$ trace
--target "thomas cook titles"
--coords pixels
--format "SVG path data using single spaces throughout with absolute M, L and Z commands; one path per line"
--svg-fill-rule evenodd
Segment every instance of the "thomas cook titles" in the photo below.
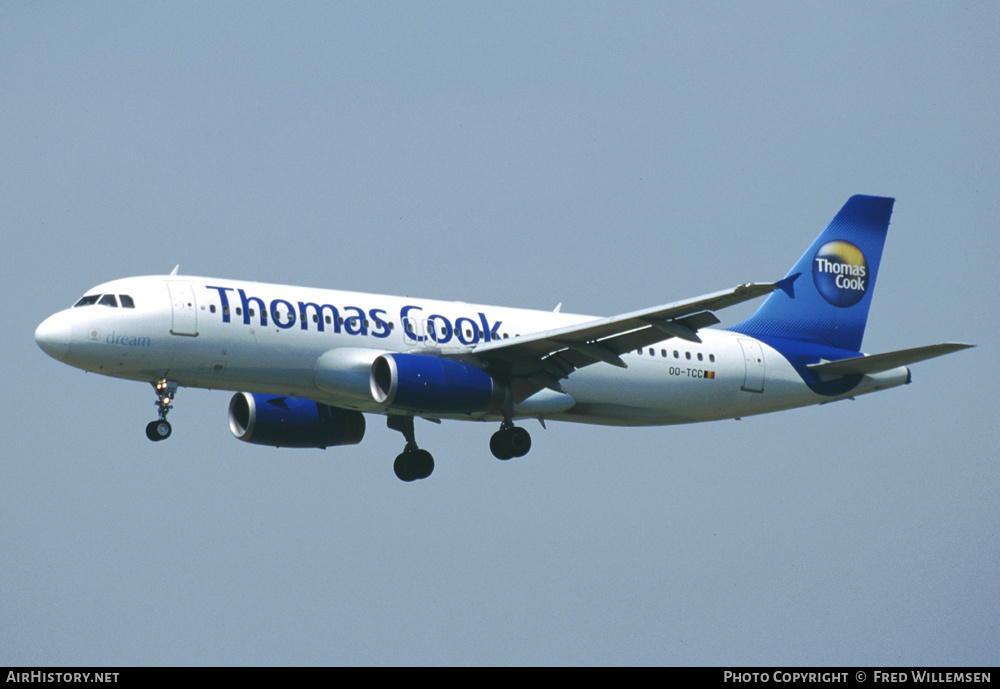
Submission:
M 835 306 L 844 308 L 852 306 L 860 301 L 865 294 L 867 289 L 869 274 L 867 262 L 861 250 L 852 243 L 842 240 L 836 240 L 824 244 L 817 252 L 813 260 L 813 277 L 816 288 L 826 301 Z

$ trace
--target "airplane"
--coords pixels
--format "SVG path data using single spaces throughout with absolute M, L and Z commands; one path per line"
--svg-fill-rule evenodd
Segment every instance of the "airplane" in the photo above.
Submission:
M 394 461 L 394 472 L 403 482 L 427 478 L 435 468 L 432 454 L 416 445 L 414 417 L 437 422 L 454 419 L 501 423 L 489 442 L 491 453 L 501 461 L 525 455 L 531 447 L 530 433 L 514 421 L 530 419 L 622 426 L 670 425 L 745 417 L 845 399 L 910 383 L 910 364 L 970 347 L 962 343 L 945 343 L 870 355 L 860 350 L 894 201 L 891 197 L 852 196 L 781 281 L 748 284 L 698 297 L 605 318 L 544 311 L 181 275 L 130 277 L 97 285 L 67 309 L 52 314 L 37 327 L 34 339 L 45 353 L 69 365 L 108 376 L 152 383 L 159 416 L 145 428 L 148 439 L 161 442 L 173 433 L 167 418 L 179 386 L 235 391 L 228 410 L 230 430 L 241 441 L 278 447 L 321 448 L 360 443 L 366 431 L 365 414 L 386 415 L 388 428 L 403 433 L 406 446 Z M 723 330 L 713 312 L 766 295 L 762 304 L 748 319 Z

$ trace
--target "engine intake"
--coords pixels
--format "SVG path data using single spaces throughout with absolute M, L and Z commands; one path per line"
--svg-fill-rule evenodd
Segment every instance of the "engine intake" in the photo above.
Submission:
M 466 363 L 432 355 L 410 354 L 385 354 L 377 358 L 372 365 L 370 380 L 372 397 L 378 403 L 388 408 L 408 411 L 438 413 L 471 413 L 502 409 L 509 395 L 509 386 L 496 381 L 484 370 Z
M 361 413 L 330 406 L 300 398 L 240 392 L 234 395 L 229 406 L 229 425 L 234 436 L 240 440 L 251 443 L 278 447 L 321 448 L 332 446 L 358 444 L 362 439 L 366 429 L 364 417 Z

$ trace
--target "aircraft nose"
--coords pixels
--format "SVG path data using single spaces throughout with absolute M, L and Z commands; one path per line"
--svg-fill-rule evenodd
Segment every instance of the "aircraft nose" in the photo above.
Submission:
M 44 320 L 37 328 L 35 332 L 35 339 L 40 348 L 50 356 L 61 361 L 66 357 L 70 346 L 72 332 L 71 325 L 62 313 L 57 313 Z

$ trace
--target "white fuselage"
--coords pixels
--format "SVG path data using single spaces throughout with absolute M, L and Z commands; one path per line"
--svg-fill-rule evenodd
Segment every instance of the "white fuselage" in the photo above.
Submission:
M 46 352 L 70 365 L 106 375 L 150 382 L 168 378 L 184 386 L 296 396 L 363 412 L 388 413 L 371 395 L 369 373 L 373 359 L 386 352 L 411 352 L 474 356 L 476 345 L 590 321 L 591 316 L 190 276 L 149 276 L 117 280 L 94 287 L 87 295 L 127 295 L 135 307 L 97 303 L 76 306 L 53 315 L 40 326 L 36 336 Z M 699 343 L 674 338 L 621 355 L 627 369 L 601 362 L 578 369 L 561 382 L 566 394 L 545 389 L 514 406 L 514 416 L 613 425 L 665 425 L 739 417 L 831 401 L 905 383 L 909 376 L 906 367 L 864 377 L 858 385 L 836 398 L 813 393 L 785 357 L 763 342 L 734 332 L 701 328 Z M 463 419 L 501 419 L 499 412 L 434 416 Z

